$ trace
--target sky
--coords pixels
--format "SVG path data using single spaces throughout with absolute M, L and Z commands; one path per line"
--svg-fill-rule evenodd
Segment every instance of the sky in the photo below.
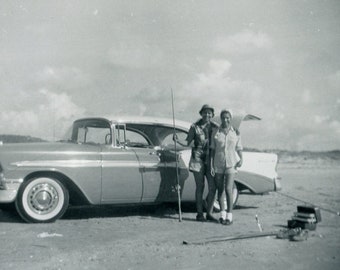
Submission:
M 248 113 L 261 117 L 261 121 L 245 121 L 240 128 L 243 146 L 261 149 L 270 149 L 324 151 L 340 149 L 340 0 L 227 0 L 223 1 L 175 0 L 170 1 L 152 0 L 95 0 L 63 0 L 53 1 L 31 0 L 1 0 L 0 9 L 0 134 L 28 135 L 50 140 L 61 138 L 66 128 L 78 117 L 113 115 L 172 117 L 172 90 L 174 94 L 174 112 L 176 119 L 194 122 L 200 117 L 198 112 L 203 104 L 214 106 L 217 117 L 222 109 L 230 109 L 235 113 Z

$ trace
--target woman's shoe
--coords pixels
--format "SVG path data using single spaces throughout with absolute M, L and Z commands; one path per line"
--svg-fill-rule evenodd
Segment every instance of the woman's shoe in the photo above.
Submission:
M 225 219 L 221 218 L 220 217 L 219 222 L 223 225 L 227 225 L 226 221 L 227 222 Z
M 233 223 L 233 221 L 228 219 L 227 218 L 225 226 L 226 225 L 232 225 Z

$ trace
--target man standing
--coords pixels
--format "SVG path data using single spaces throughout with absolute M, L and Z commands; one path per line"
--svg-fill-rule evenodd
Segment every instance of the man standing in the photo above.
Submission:
M 185 142 L 182 142 L 175 138 L 178 143 L 183 146 L 192 146 L 192 151 L 189 165 L 189 169 L 194 175 L 196 186 L 195 196 L 197 212 L 196 221 L 204 221 L 208 220 L 213 221 L 218 221 L 212 216 L 213 208 L 213 204 L 215 199 L 216 189 L 214 178 L 211 174 L 211 162 L 210 164 L 211 156 L 210 150 L 211 144 L 212 134 L 219 126 L 211 120 L 214 116 L 214 108 L 205 103 L 199 112 L 201 117 L 198 121 L 194 122 L 191 126 Z M 205 218 L 203 214 L 203 195 L 205 184 L 205 177 L 207 180 L 208 185 L 207 208 L 207 213 Z

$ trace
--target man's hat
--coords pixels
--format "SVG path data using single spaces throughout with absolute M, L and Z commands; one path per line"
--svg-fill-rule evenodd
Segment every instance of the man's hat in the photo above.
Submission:
M 199 114 L 203 114 L 201 113 L 205 110 L 211 110 L 214 115 L 214 108 L 207 104 L 204 104 L 201 109 L 200 108 Z

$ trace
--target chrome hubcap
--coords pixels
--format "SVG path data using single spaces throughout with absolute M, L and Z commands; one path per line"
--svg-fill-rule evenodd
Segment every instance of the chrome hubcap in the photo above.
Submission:
M 58 204 L 59 198 L 57 191 L 53 186 L 45 183 L 43 184 L 39 184 L 35 186 L 29 191 L 28 196 L 28 204 L 31 210 L 39 214 L 45 214 L 49 213 L 55 209 Z

